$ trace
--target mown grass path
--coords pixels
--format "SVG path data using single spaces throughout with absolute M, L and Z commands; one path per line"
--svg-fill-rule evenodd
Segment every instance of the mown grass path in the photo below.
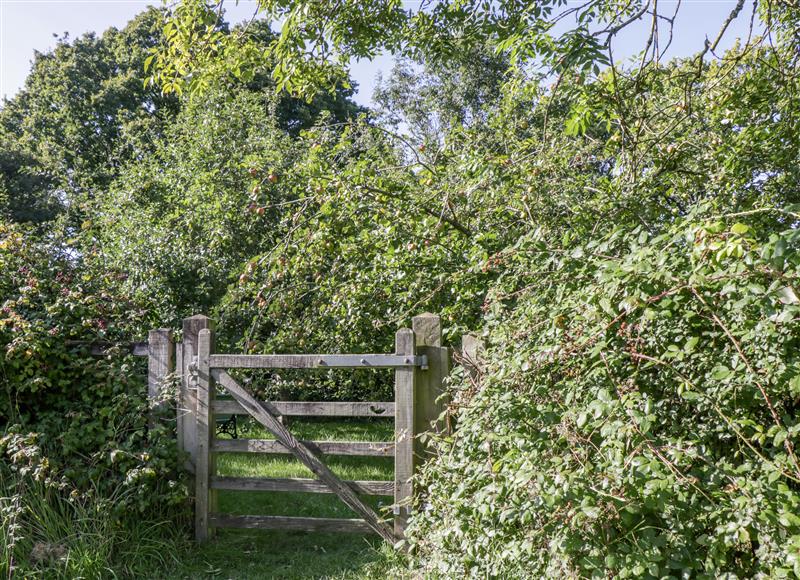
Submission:
M 271 578 L 383 578 L 392 551 L 375 535 L 333 534 L 247 530 L 219 530 L 214 540 L 180 557 L 181 564 L 168 575 L 169 579 L 200 578 L 264 579 Z M 325 494 L 237 491 L 219 490 L 219 511 L 227 513 L 257 515 L 281 515 L 346 518 L 358 517 L 333 495 Z M 342 441 L 387 441 L 393 438 L 393 423 L 387 420 L 297 420 L 292 421 L 290 428 L 300 439 Z M 240 453 L 218 455 L 217 464 L 219 475 L 247 477 L 314 477 L 303 465 L 287 455 L 268 455 Z M 393 476 L 393 458 L 329 456 L 326 460 L 331 469 L 342 478 L 353 480 L 391 480 Z M 240 437 L 268 439 L 272 437 L 257 425 L 247 423 Z M 390 497 L 366 497 L 367 502 L 385 515 L 391 501 Z

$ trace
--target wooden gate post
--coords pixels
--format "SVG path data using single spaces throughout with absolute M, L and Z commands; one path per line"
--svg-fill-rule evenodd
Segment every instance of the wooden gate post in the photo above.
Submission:
M 442 433 L 446 428 L 445 421 L 437 421 L 446 406 L 446 402 L 442 397 L 444 392 L 443 383 L 450 370 L 450 349 L 442 346 L 442 326 L 440 316 L 429 313 L 424 313 L 412 318 L 412 326 L 416 339 L 416 354 L 427 356 L 427 369 L 417 368 L 416 391 L 415 431 L 417 435 L 427 432 Z M 415 446 L 417 462 L 417 467 L 424 459 L 426 446 L 417 438 Z
M 198 336 L 201 329 L 213 328 L 212 320 L 203 315 L 196 315 L 183 320 L 183 340 L 177 357 L 179 361 L 178 369 L 181 375 L 180 388 L 178 399 L 177 422 L 178 450 L 189 454 L 184 468 L 190 473 L 194 473 L 197 454 L 196 447 L 196 387 L 195 380 L 190 370 L 197 356 Z
M 469 376 L 474 380 L 480 375 L 483 355 L 485 347 L 483 342 L 480 338 L 473 334 L 465 334 L 462 338 L 461 362 L 465 367 Z
M 197 383 L 195 484 L 196 493 L 195 502 L 195 521 L 196 541 L 202 542 L 208 539 L 213 531 L 209 529 L 209 512 L 216 512 L 216 491 L 210 488 L 211 477 L 215 474 L 215 456 L 211 451 L 215 429 L 212 403 L 215 397 L 216 388 L 210 370 L 210 357 L 213 350 L 213 331 L 207 328 L 198 331 L 198 350 L 196 367 Z
M 404 535 L 413 494 L 412 481 L 414 466 L 414 434 L 415 384 L 416 373 L 414 367 L 404 367 L 395 369 L 395 466 L 394 511 L 394 534 L 399 540 Z M 414 331 L 410 329 L 401 329 L 396 333 L 395 354 L 410 357 L 415 357 L 415 338 Z
M 161 328 L 163 329 L 150 330 L 148 334 L 148 397 L 153 411 L 164 409 L 164 388 L 167 377 L 174 371 L 175 346 L 173 341 L 171 329 Z

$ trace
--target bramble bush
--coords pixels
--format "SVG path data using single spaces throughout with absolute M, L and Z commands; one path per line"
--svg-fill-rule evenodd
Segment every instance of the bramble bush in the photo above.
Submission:
M 572 576 L 667 577 L 784 576 L 800 573 L 800 468 L 795 447 L 800 429 L 796 414 L 800 391 L 800 359 L 797 355 L 800 269 L 799 232 L 786 228 L 798 215 L 775 212 L 770 220 L 712 218 L 700 211 L 653 236 L 641 228 L 618 228 L 591 242 L 558 243 L 532 234 L 502 254 L 509 267 L 492 293 L 486 319 L 486 370 L 477 383 L 461 378 L 456 391 L 463 404 L 455 437 L 441 441 L 439 459 L 424 472 L 425 506 L 411 532 L 421 568 L 434 575 L 512 576 L 524 569 L 533 577 Z
M 0 418 L 5 428 L 0 442 L 0 493 L 3 497 L 3 539 L 9 552 L 3 562 L 22 573 L 48 569 L 56 570 L 70 562 L 78 567 L 61 570 L 65 575 L 100 575 L 95 565 L 106 571 L 126 567 L 114 559 L 148 534 L 164 522 L 183 518 L 188 504 L 187 488 L 176 472 L 178 460 L 173 427 L 165 418 L 152 428 L 147 427 L 150 412 L 145 382 L 146 366 L 115 346 L 104 357 L 91 357 L 88 346 L 91 341 L 128 342 L 140 331 L 144 317 L 140 309 L 120 295 L 112 297 L 104 290 L 105 281 L 93 278 L 80 268 L 79 261 L 19 226 L 0 224 L 0 290 L 5 299 L 0 308 L 0 387 L 2 395 Z M 36 546 L 53 545 L 58 557 L 30 558 Z M 97 526 L 92 535 L 106 530 L 99 542 L 90 541 L 82 526 Z M 88 553 L 102 544 L 108 548 L 104 555 Z M 83 536 L 85 544 L 69 545 L 78 536 Z M 87 551 L 85 563 L 79 556 L 80 550 Z
M 457 430 L 435 441 L 436 457 L 424 469 L 418 484 L 424 491 L 409 533 L 413 568 L 426 577 L 522 577 L 790 577 L 800 575 L 800 468 L 796 447 L 798 441 L 800 270 L 795 122 L 796 80 L 772 91 L 782 74 L 769 64 L 784 61 L 785 53 L 758 50 L 747 54 L 736 51 L 698 73 L 691 60 L 587 87 L 601 107 L 578 113 L 590 121 L 574 134 L 577 142 L 602 140 L 602 157 L 575 154 L 567 141 L 559 158 L 596 167 L 597 179 L 579 196 L 561 197 L 573 180 L 568 172 L 544 171 L 545 191 L 530 230 L 493 256 L 490 265 L 499 275 L 488 291 L 482 327 L 487 346 L 484 372 L 475 380 L 458 370 L 450 380 Z M 614 100 L 610 87 L 616 86 L 634 118 L 649 120 L 637 138 L 623 129 L 603 134 L 619 120 L 601 105 Z M 647 97 L 634 93 L 635 80 L 653 83 Z M 551 163 L 548 152 L 541 149 L 535 165 Z M 518 145 L 509 138 L 512 163 Z

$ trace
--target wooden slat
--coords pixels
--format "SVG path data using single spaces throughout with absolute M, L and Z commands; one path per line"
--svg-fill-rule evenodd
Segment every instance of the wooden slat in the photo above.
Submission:
M 395 402 L 390 402 L 269 402 L 279 415 L 288 416 L 348 417 L 393 417 L 395 412 Z M 219 414 L 249 414 L 236 400 L 219 400 L 214 402 L 214 411 Z
M 336 495 L 351 509 L 363 518 L 366 524 L 386 541 L 394 544 L 396 539 L 390 527 L 380 519 L 373 509 L 362 501 L 354 491 L 337 476 L 306 446 L 295 437 L 277 418 L 280 413 L 268 403 L 260 403 L 224 371 L 216 370 L 211 374 L 251 415 L 265 427 L 300 461 L 333 490 Z M 413 367 L 410 368 L 413 377 Z
M 213 321 L 204 315 L 196 315 L 183 320 L 182 364 L 179 370 L 182 377 L 178 401 L 178 436 L 179 450 L 188 453 L 185 468 L 190 473 L 194 473 L 197 454 L 196 443 L 196 413 L 197 403 L 196 398 L 197 380 L 196 373 L 192 372 L 191 368 L 195 363 L 197 352 L 198 337 L 200 330 L 207 328 L 213 329 Z
M 394 455 L 394 442 L 349 442 L 327 441 L 302 441 L 303 444 L 316 453 L 331 455 L 362 456 L 377 456 L 390 457 Z M 255 439 L 216 439 L 212 449 L 217 452 L 269 453 L 278 454 L 287 454 L 291 452 L 277 440 Z
M 210 353 L 213 347 L 213 337 L 211 329 L 202 329 L 198 334 L 197 359 L 197 397 L 196 420 L 196 446 L 197 454 L 195 468 L 195 533 L 197 542 L 204 542 L 211 536 L 208 518 L 209 513 L 214 512 L 214 493 L 209 486 L 211 476 L 215 475 L 214 464 L 214 456 L 210 451 L 210 446 L 214 433 L 214 419 L 211 404 L 214 397 L 214 387 L 208 364 Z
M 262 478 L 217 476 L 211 478 L 211 489 L 218 489 L 244 491 L 268 491 L 291 492 L 322 493 L 334 493 L 328 485 L 318 480 L 295 478 Z M 360 480 L 358 481 L 343 481 L 356 493 L 371 495 L 393 496 L 393 481 L 366 481 Z
M 480 375 L 482 371 L 482 360 L 484 355 L 485 347 L 483 341 L 475 335 L 467 334 L 462 337 L 461 363 L 466 369 L 471 379 L 476 380 Z
M 211 368 L 274 368 L 278 369 L 341 368 L 398 368 L 420 366 L 425 366 L 428 361 L 411 353 L 405 356 L 399 356 L 395 354 L 345 354 L 341 355 L 319 354 L 293 355 L 276 354 L 272 355 L 246 355 L 224 354 L 212 355 L 210 363 Z
M 395 369 L 395 482 L 394 505 L 394 535 L 402 539 L 407 524 L 409 505 L 413 494 L 412 481 L 414 462 L 414 423 L 415 369 L 411 367 Z M 412 329 L 400 329 L 396 334 L 395 349 L 397 354 L 401 356 L 412 355 L 415 351 L 415 335 Z
M 442 328 L 440 316 L 427 313 L 412 318 L 412 327 L 415 333 L 417 353 L 426 355 L 429 368 L 416 370 L 414 419 L 415 445 L 415 459 L 421 463 L 431 452 L 430 446 L 423 443 L 416 435 L 427 432 L 442 433 L 447 430 L 447 417 L 439 420 L 446 408 L 446 398 L 444 394 L 443 383 L 449 372 L 451 354 L 449 348 L 442 346 Z M 415 464 L 415 473 L 419 466 Z
M 155 330 L 150 330 L 148 344 L 148 398 L 153 410 L 164 410 L 165 404 L 163 392 L 167 378 L 174 369 L 174 359 L 175 349 L 170 329 L 163 328 Z
M 187 419 L 186 412 L 181 407 L 181 402 L 184 398 L 183 394 L 185 377 L 183 375 L 183 342 L 175 343 L 175 367 L 179 380 L 177 397 L 175 409 L 176 415 L 176 439 L 178 454 L 178 465 L 179 469 L 186 470 L 190 476 L 194 471 L 194 467 L 189 459 L 183 458 L 186 451 L 185 440 L 186 429 L 184 423 L 190 421 L 194 424 L 193 417 Z M 188 483 L 190 489 L 194 487 L 193 482 Z
M 267 529 L 287 531 L 326 532 L 367 533 L 372 531 L 369 525 L 364 520 L 356 519 L 320 518 L 276 516 L 245 516 L 222 514 L 212 514 L 209 520 L 214 527 L 228 528 Z

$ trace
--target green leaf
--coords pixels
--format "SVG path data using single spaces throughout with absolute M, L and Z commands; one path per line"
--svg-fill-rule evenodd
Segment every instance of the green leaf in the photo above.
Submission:
M 788 384 L 791 394 L 796 397 L 800 396 L 800 373 L 790 380 Z
M 797 296 L 792 287 L 788 286 L 784 286 L 777 291 L 778 297 L 781 303 L 787 305 L 800 303 L 800 298 L 799 300 Z
M 720 366 L 715 368 L 711 376 L 712 379 L 718 381 L 723 381 L 727 379 L 732 375 L 732 371 L 728 368 L 724 366 Z

